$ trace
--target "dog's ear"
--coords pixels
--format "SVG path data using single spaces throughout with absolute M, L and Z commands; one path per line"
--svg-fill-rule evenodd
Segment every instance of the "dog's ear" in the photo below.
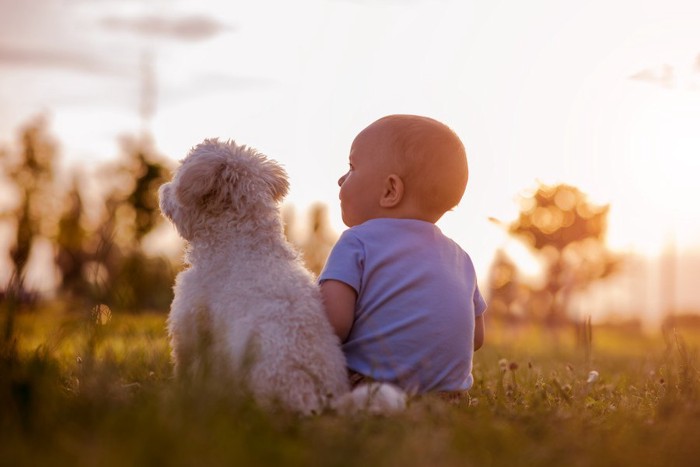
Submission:
M 279 202 L 287 195 L 289 188 L 288 176 L 283 167 L 276 162 L 268 159 L 264 164 L 264 172 L 262 175 L 263 180 L 272 194 L 273 200 Z
M 237 176 L 235 171 L 227 170 L 226 156 L 217 144 L 201 144 L 192 150 L 179 170 L 176 192 L 177 199 L 184 206 L 198 206 L 205 203 L 211 206 L 217 205 L 230 195 L 228 189 L 231 183 L 235 183 Z
M 162 185 L 161 186 L 158 191 L 159 199 L 159 206 L 162 214 L 168 219 L 172 221 L 176 207 L 176 203 L 172 195 L 172 183 L 169 182 Z
M 176 198 L 174 186 L 175 186 L 171 181 L 162 185 L 159 189 L 159 204 L 162 214 L 173 223 L 179 233 L 184 239 L 189 241 L 191 238 L 191 227 L 187 217 L 183 218 L 179 203 Z

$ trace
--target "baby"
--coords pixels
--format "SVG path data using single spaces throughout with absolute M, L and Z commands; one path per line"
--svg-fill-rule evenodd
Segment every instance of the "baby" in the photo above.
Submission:
M 458 136 L 444 124 L 430 118 L 410 115 L 391 115 L 378 120 L 359 133 L 352 145 L 349 157 L 349 171 L 338 180 L 343 222 L 349 227 L 335 245 L 319 278 L 327 316 L 341 341 L 352 379 L 388 382 L 414 393 L 466 391 L 473 385 L 472 368 L 473 352 L 482 346 L 484 338 L 483 314 L 486 306 L 477 286 L 473 264 L 468 254 L 434 225 L 443 214 L 456 206 L 462 198 L 468 179 L 466 152 Z

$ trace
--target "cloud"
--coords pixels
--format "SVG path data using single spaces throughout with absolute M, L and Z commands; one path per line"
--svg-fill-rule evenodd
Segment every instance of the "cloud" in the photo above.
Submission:
M 648 68 L 637 72 L 630 76 L 629 78 L 633 80 L 642 81 L 663 86 L 669 88 L 674 87 L 675 81 L 675 77 L 674 68 L 667 64 L 661 65 L 663 66 L 652 68 Z
M 94 26 L 87 16 L 83 15 L 77 1 L 61 2 L 46 0 L 21 1 L 15 0 L 0 0 L 0 67 L 9 68 L 66 70 L 92 74 L 121 75 L 114 52 L 107 54 L 101 45 L 100 37 L 94 33 Z M 119 49 L 119 55 L 124 54 L 123 49 Z
M 666 64 L 659 66 L 646 68 L 635 73 L 629 76 L 630 79 L 660 86 L 670 89 L 675 88 L 696 90 L 700 89 L 700 84 L 696 76 L 700 73 L 700 53 L 690 61 L 673 66 Z
M 196 76 L 183 85 L 177 86 L 165 86 L 161 89 L 159 89 L 158 94 L 164 96 L 164 101 L 169 103 L 185 101 L 199 98 L 210 95 L 222 95 L 255 89 L 268 88 L 276 84 L 274 81 L 260 77 L 250 76 L 233 75 L 222 73 L 210 73 Z
M 28 68 L 54 68 L 93 73 L 113 75 L 120 74 L 115 67 L 109 64 L 100 58 L 82 53 L 65 50 L 33 49 L 16 47 L 0 44 L 0 66 L 7 65 Z
M 155 16 L 144 16 L 131 18 L 111 16 L 103 19 L 102 24 L 109 29 L 131 32 L 141 35 L 157 36 L 187 41 L 195 41 L 208 39 L 217 35 L 226 30 L 231 30 L 235 29 L 216 20 L 203 16 L 190 16 L 175 18 L 167 18 Z

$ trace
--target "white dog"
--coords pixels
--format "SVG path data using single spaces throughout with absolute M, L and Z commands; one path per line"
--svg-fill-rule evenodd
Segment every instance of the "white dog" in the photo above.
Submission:
M 172 181 L 160 187 L 160 207 L 189 245 L 186 257 L 189 268 L 178 275 L 168 325 L 176 373 L 180 377 L 189 378 L 205 376 L 211 380 L 242 383 L 263 406 L 278 403 L 291 410 L 307 414 L 320 411 L 349 390 L 345 362 L 338 340 L 325 316 L 318 287 L 284 237 L 278 204 L 288 191 L 287 175 L 281 166 L 250 148 L 210 139 L 193 148 L 178 169 Z

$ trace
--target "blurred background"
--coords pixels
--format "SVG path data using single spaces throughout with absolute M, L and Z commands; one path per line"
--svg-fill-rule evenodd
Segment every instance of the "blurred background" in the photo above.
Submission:
M 461 205 L 438 222 L 439 227 L 467 250 L 473 258 L 492 317 L 511 322 L 565 323 L 586 320 L 652 328 L 666 321 L 700 321 L 700 208 L 700 183 L 700 3 L 693 0 L 594 0 L 576 4 L 558 1 L 342 0 L 257 1 L 189 0 L 0 0 L 0 298 L 18 300 L 28 309 L 51 301 L 78 308 L 104 304 L 118 311 L 168 310 L 174 276 L 181 267 L 182 243 L 158 211 L 156 191 L 192 146 L 208 136 L 234 140 L 254 147 L 285 165 L 292 189 L 283 208 L 287 236 L 299 247 L 309 268 L 317 273 L 343 227 L 339 212 L 337 179 L 345 172 L 350 144 L 359 131 L 381 116 L 398 112 L 428 115 L 449 124 L 465 142 L 470 164 L 470 182 Z

